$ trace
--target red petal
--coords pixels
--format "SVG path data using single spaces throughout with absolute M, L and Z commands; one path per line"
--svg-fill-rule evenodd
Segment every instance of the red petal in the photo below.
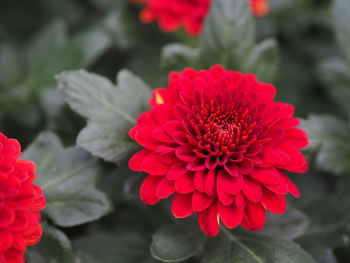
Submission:
M 288 155 L 291 161 L 288 165 L 282 166 L 281 167 L 281 168 L 291 172 L 299 173 L 303 173 L 306 172 L 307 168 L 308 168 L 307 161 L 304 156 L 300 151 L 290 148 L 285 148 L 283 149 L 284 153 Z
M 284 177 L 282 176 L 283 172 L 280 171 L 281 176 L 280 178 L 280 182 L 278 184 L 274 185 L 265 184 L 264 186 L 271 191 L 277 194 L 285 195 L 286 194 L 290 191 L 289 190 L 288 184 Z
M 159 155 L 156 153 L 151 153 L 145 158 L 142 164 L 142 167 L 145 172 L 152 175 L 165 175 L 167 174 L 169 170 L 169 166 L 159 160 Z
M 129 168 L 134 171 L 143 171 L 142 167 L 142 163 L 144 160 L 146 156 L 150 154 L 150 151 L 146 149 L 144 149 L 138 152 L 133 156 L 131 158 L 129 161 Z
M 175 181 L 175 188 L 177 192 L 185 194 L 193 192 L 195 190 L 194 181 L 194 173 L 188 172 L 190 173 L 187 173 Z
M 260 182 L 272 185 L 278 184 L 280 180 L 280 174 L 277 169 L 273 168 L 255 168 L 251 174 L 249 175 Z
M 282 151 L 277 149 L 270 146 L 265 146 L 262 152 L 257 155 L 260 159 L 265 167 L 268 167 L 280 165 L 285 165 L 291 162 L 291 160 L 289 156 Z
M 244 194 L 250 201 L 255 202 L 260 202 L 260 201 L 262 197 L 262 187 L 260 183 L 255 180 L 250 178 L 251 177 L 246 176 L 244 179 L 243 187 L 242 189 Z
M 205 190 L 206 194 L 211 196 L 212 195 L 214 194 L 216 184 L 215 179 L 216 174 L 215 170 L 209 170 L 206 176 L 205 181 Z
M 182 218 L 187 217 L 193 214 L 192 203 L 192 194 L 175 194 L 173 199 L 172 202 L 172 211 L 173 215 L 177 218 Z
M 199 159 L 197 158 L 193 161 L 188 163 L 187 165 L 187 169 L 194 171 L 198 171 L 206 169 L 205 168 L 205 159 Z
M 225 205 L 229 205 L 233 203 L 235 199 L 234 196 L 235 195 L 230 195 L 225 192 L 221 187 L 217 187 L 217 195 L 219 199 L 220 202 Z M 217 186 L 219 185 L 218 183 Z
M 244 159 L 239 165 L 239 173 L 245 175 L 245 174 L 249 174 L 253 171 L 254 167 L 252 162 L 250 160 Z
M 299 198 L 300 196 L 300 192 L 296 185 L 284 174 L 282 174 L 283 178 L 284 178 L 288 185 L 289 191 L 294 197 Z
M 285 212 L 287 207 L 286 199 L 284 195 L 279 195 L 272 192 L 266 189 L 264 189 L 263 197 L 261 202 L 264 207 L 269 211 L 276 214 L 281 214 Z
M 13 237 L 10 231 L 6 230 L 0 230 L 0 252 L 5 251 L 11 247 L 13 242 Z
M 229 162 L 225 164 L 224 167 L 227 172 L 228 173 L 232 176 L 238 176 L 238 168 L 237 164 L 236 164 L 233 162 Z
M 167 143 L 174 143 L 173 139 L 169 136 L 165 132 L 162 127 L 157 127 L 159 128 L 155 128 L 152 133 L 152 136 L 154 140 Z
M 226 193 L 233 195 L 234 195 L 238 194 L 241 190 L 243 185 L 243 180 L 242 176 L 233 177 L 228 174 L 227 173 L 226 171 L 222 170 L 221 169 L 218 173 L 217 178 L 217 184 L 218 184 L 217 188 L 222 190 Z
M 238 226 L 241 222 L 244 214 L 244 210 L 239 210 L 236 206 L 235 204 L 229 206 L 225 206 L 220 203 L 218 208 L 220 217 L 222 221 L 227 228 L 234 228 Z
M 176 131 L 172 136 L 173 139 L 177 144 L 182 145 L 188 144 L 188 140 L 186 136 L 185 132 L 180 131 Z
M 165 176 L 159 184 L 157 190 L 157 196 L 159 199 L 163 199 L 168 197 L 175 192 L 174 184 L 171 180 L 170 182 Z
M 203 193 L 201 193 L 197 191 L 195 191 L 192 197 L 192 207 L 195 212 L 200 212 L 206 209 L 212 204 L 216 197 L 214 196 L 216 195 L 209 196 Z
M 158 146 L 156 149 L 156 152 L 164 154 L 167 153 L 173 152 L 177 149 L 176 148 L 168 147 L 170 146 L 160 145 L 162 146 Z
M 185 145 L 177 148 L 175 152 L 177 157 L 181 160 L 187 162 L 192 162 L 198 159 L 193 151 L 193 147 L 189 145 Z
M 139 144 L 147 149 L 151 150 L 155 150 L 159 144 L 152 136 L 155 126 L 147 126 L 140 128 L 136 133 L 134 137 L 135 137 L 135 139 Z
M 194 184 L 197 191 L 202 192 L 202 193 L 205 192 L 205 186 L 206 172 L 204 171 L 197 171 L 195 174 L 194 180 Z
M 14 222 L 15 218 L 15 214 L 14 210 L 10 207 L 8 207 L 4 206 L 0 211 L 0 228 L 5 228 L 9 226 Z
M 245 214 L 241 223 L 243 227 L 249 230 L 256 231 L 258 231 L 262 229 L 265 223 L 265 210 L 263 206 L 261 204 L 257 203 L 247 202 L 245 210 Z
M 153 113 L 154 118 L 158 123 L 162 125 L 170 121 L 170 120 L 174 120 L 175 116 L 174 115 L 174 105 L 167 103 L 165 104 L 159 104 L 154 107 L 152 111 Z
M 167 178 L 170 180 L 175 180 L 179 178 L 185 174 L 188 171 L 186 167 L 186 163 L 180 162 L 175 162 L 170 168 L 167 174 Z
M 245 208 L 247 201 L 245 196 L 241 193 L 240 193 L 236 195 L 235 194 L 235 198 L 236 202 L 235 202 L 238 209 L 243 210 Z
M 162 178 L 158 176 L 156 176 L 150 175 L 146 177 L 141 186 L 140 193 L 140 197 L 141 199 L 145 204 L 152 205 L 156 204 L 159 200 L 159 199 L 156 192 L 159 184 L 161 182 Z
M 198 213 L 198 221 L 201 228 L 204 233 L 209 236 L 213 237 L 217 235 L 219 231 L 219 220 L 218 207 L 217 202 L 215 202 L 207 209 L 203 211 Z
M 174 121 L 170 121 L 164 124 L 164 126 L 163 126 L 165 130 L 168 134 L 168 135 L 173 136 L 174 133 L 178 131 L 182 131 L 183 129 L 182 123 L 178 120 L 172 120 Z
M 294 129 L 289 129 L 285 131 L 285 136 L 283 142 L 283 144 L 287 144 L 289 147 L 293 147 L 299 149 L 305 148 L 309 144 L 306 133 L 302 130 L 301 129 L 293 128 Z

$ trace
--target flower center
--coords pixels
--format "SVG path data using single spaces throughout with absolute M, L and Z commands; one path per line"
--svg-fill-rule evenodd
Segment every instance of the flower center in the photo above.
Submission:
M 195 115 L 196 117 L 195 123 L 197 123 L 199 132 L 196 137 L 200 148 L 205 149 L 211 152 L 211 155 L 225 155 L 229 157 L 234 154 L 239 146 L 247 144 L 253 131 L 252 130 L 256 123 L 252 121 L 248 108 L 242 106 L 240 107 L 236 107 L 232 104 L 214 106 L 213 103 L 210 105 L 202 105 L 200 111 Z

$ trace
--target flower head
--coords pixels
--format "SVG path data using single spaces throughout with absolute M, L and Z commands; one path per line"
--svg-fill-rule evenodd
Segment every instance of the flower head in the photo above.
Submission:
M 254 75 L 228 71 L 218 65 L 208 70 L 197 71 L 188 67 L 181 73 L 171 73 L 168 88 L 155 90 L 150 102 L 152 109 L 139 116 L 136 126 L 130 130 L 130 136 L 144 148 L 130 159 L 129 166 L 132 170 L 145 172 L 147 175 L 141 187 L 140 195 L 143 202 L 150 205 L 156 204 L 159 200 L 173 195 L 172 212 L 175 217 L 182 218 L 197 213 L 200 226 L 207 235 L 214 236 L 218 233 L 220 219 L 229 229 L 241 225 L 250 230 L 261 230 L 265 222 L 265 210 L 275 213 L 283 213 L 286 209 L 285 194 L 289 193 L 298 198 L 300 193 L 297 188 L 286 175 L 285 171 L 304 173 L 307 169 L 307 162 L 299 150 L 308 145 L 307 135 L 296 127 L 300 122 L 293 117 L 294 109 L 291 105 L 274 101 L 276 90 L 273 85 L 258 82 Z
M 257 16 L 263 16 L 267 14 L 270 8 L 268 0 L 250 0 L 250 4 L 252 9 L 252 12 Z
M 157 20 L 161 29 L 166 32 L 177 31 L 182 25 L 190 35 L 196 36 L 201 32 L 205 18 L 209 10 L 212 0 L 129 0 L 135 2 L 142 2 L 146 4 L 146 6 L 142 11 L 140 15 L 141 19 L 144 23 L 150 23 Z M 269 7 L 268 0 L 249 0 L 251 5 L 252 11 L 254 14 L 259 16 L 264 15 L 268 12 Z
M 40 215 L 39 211 L 45 207 L 45 199 L 41 188 L 33 184 L 35 177 L 35 164 L 28 160 L 18 159 L 21 153 L 20 145 L 17 140 L 8 138 L 0 132 L 0 263 L 24 263 L 24 252 L 27 246 L 36 244 L 41 239 L 42 230 L 40 223 Z

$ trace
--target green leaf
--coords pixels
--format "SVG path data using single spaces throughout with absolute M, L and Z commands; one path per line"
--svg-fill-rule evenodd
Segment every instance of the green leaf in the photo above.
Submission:
M 59 73 L 60 70 L 77 69 L 82 67 L 86 67 L 93 64 L 110 46 L 112 42 L 110 38 L 106 32 L 97 27 L 91 27 L 72 36 L 70 42 L 66 46 L 61 54 L 62 56 L 57 62 L 59 66 L 59 70 L 53 73 L 55 74 Z
M 0 87 L 3 93 L 5 88 L 9 89 L 7 88 L 17 82 L 20 76 L 21 72 L 22 66 L 20 62 L 20 55 L 21 55 L 19 50 L 13 46 L 7 45 L 0 45 Z
M 278 43 L 273 39 L 267 39 L 256 45 L 252 51 L 247 56 L 245 61 L 241 67 L 244 72 L 252 72 L 258 76 L 260 81 L 264 81 L 268 82 L 274 80 L 278 70 L 279 60 Z
M 338 58 L 331 58 L 333 59 L 328 59 L 321 63 L 318 69 L 318 75 L 321 79 L 326 85 L 327 91 L 332 97 L 334 102 L 338 103 L 341 106 L 346 110 L 350 117 L 350 104 L 348 103 L 348 99 L 350 96 L 350 74 L 349 76 L 350 68 L 350 61 L 348 62 L 342 59 Z
M 51 73 L 51 78 L 53 78 L 55 72 L 52 72 L 54 67 L 56 67 L 56 63 L 48 63 L 53 61 L 52 59 L 60 58 L 63 50 L 68 41 L 66 33 L 67 29 L 66 23 L 61 20 L 54 20 L 41 30 L 31 41 L 26 49 L 26 59 L 29 67 L 28 70 L 27 82 L 32 78 L 39 78 L 48 77 L 49 73 Z
M 307 234 L 295 240 L 300 244 L 308 251 L 318 251 L 321 249 L 331 248 L 335 248 L 343 246 L 348 244 L 350 239 L 350 224 L 344 224 L 344 222 L 340 222 L 333 225 L 325 226 L 319 226 L 315 229 L 311 231 Z
M 193 226 L 192 222 L 185 222 L 187 223 L 175 224 L 169 225 L 162 228 L 153 235 L 153 241 L 151 245 L 151 252 L 153 257 L 164 262 L 178 262 L 183 261 L 195 255 L 202 246 L 206 238 L 199 228 Z
M 309 220 L 306 215 L 304 215 L 300 210 L 294 209 L 289 208 L 287 212 L 283 214 L 279 215 L 275 214 L 267 214 L 266 224 L 262 231 L 258 232 L 264 235 L 273 237 L 277 238 L 281 238 L 291 240 L 296 238 L 304 234 L 309 224 Z
M 139 35 L 137 31 L 136 33 L 135 26 L 135 20 L 128 10 L 128 1 L 110 1 L 112 5 L 109 9 L 110 10 L 105 17 L 102 22 L 102 26 L 109 34 L 117 46 L 122 49 L 125 50 L 132 48 L 139 43 Z
M 215 248 L 208 249 L 203 258 L 202 263 L 226 263 L 228 262 L 241 263 L 315 263 L 311 256 L 304 251 L 299 245 L 291 241 L 255 235 L 246 233 L 242 234 L 228 233 L 226 237 L 219 240 L 214 240 L 212 244 Z
M 29 247 L 26 253 L 26 262 L 31 263 L 45 263 L 64 262 L 68 262 L 64 260 L 71 255 L 71 244 L 69 240 L 64 233 L 57 229 L 51 226 L 46 223 L 42 223 L 43 230 L 43 234 L 42 239 L 38 244 L 32 247 Z
M 105 194 L 95 188 L 97 178 L 101 173 L 101 169 L 96 159 L 90 157 L 86 152 L 73 148 L 64 148 L 58 138 L 53 134 L 49 132 L 44 132 L 38 136 L 36 140 L 30 145 L 23 156 L 23 158 L 33 160 L 37 165 L 37 178 L 36 183 L 43 188 L 47 201 L 47 206 L 44 211 L 57 225 L 66 227 L 73 226 L 97 220 L 111 210 L 111 205 Z
M 186 67 L 195 67 L 198 59 L 198 51 L 187 46 L 182 44 L 174 43 L 176 44 L 169 44 L 164 47 L 162 51 L 162 63 L 164 68 L 171 70 L 181 70 L 185 68 Z
M 332 20 L 334 25 L 335 33 L 336 31 L 336 36 L 341 48 L 348 60 L 349 62 L 350 60 L 350 26 L 349 28 L 350 20 L 350 6 L 348 1 L 346 0 L 335 0 L 333 5 L 332 12 Z
M 147 103 L 150 96 L 150 89 L 138 78 L 128 71 L 121 71 L 118 75 L 118 80 L 119 86 L 117 87 L 104 77 L 81 70 L 77 71 L 63 72 L 58 76 L 59 90 L 63 92 L 66 101 L 72 109 L 87 119 L 87 126 L 80 133 L 77 140 L 77 145 L 82 148 L 88 151 L 93 155 L 101 158 L 107 161 L 118 163 L 130 155 L 137 147 L 131 140 L 128 135 L 129 130 L 133 126 L 138 115 L 147 109 Z
M 317 150 L 317 153 L 315 161 L 317 168 L 322 171 L 327 171 L 336 174 L 343 174 L 350 171 L 350 141 L 349 134 L 350 130 L 347 123 L 340 119 L 329 115 L 311 115 L 307 120 L 303 121 L 301 127 L 307 131 L 310 141 L 309 150 Z
M 200 37 L 199 48 L 202 58 L 206 65 L 212 65 L 218 63 L 231 68 L 236 68 L 243 65 L 241 63 L 245 60 L 248 54 L 253 50 L 255 42 L 255 30 L 254 21 L 248 1 L 244 0 L 218 0 L 212 2 L 210 12 L 206 19 L 203 31 Z
M 276 78 L 276 73 L 278 69 L 279 59 L 279 55 L 277 42 L 272 39 L 267 39 L 256 45 L 256 34 L 254 20 L 248 0 L 218 0 L 212 2 L 210 12 L 206 19 L 204 28 L 199 41 L 199 65 L 202 67 L 209 67 L 215 64 L 220 64 L 230 69 L 238 70 L 247 73 L 253 73 L 257 75 L 259 80 L 270 82 Z
M 321 250 L 315 251 L 315 253 L 311 253 L 316 261 L 319 263 L 338 263 L 337 259 L 334 254 L 332 250 L 330 249 L 325 249 Z

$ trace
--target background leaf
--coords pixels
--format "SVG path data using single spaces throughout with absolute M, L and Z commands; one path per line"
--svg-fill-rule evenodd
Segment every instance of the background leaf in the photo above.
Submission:
M 153 257 L 164 262 L 180 262 L 185 260 L 195 255 L 202 247 L 206 238 L 204 234 L 191 221 L 186 223 L 178 224 L 173 224 L 166 226 L 162 228 L 153 235 L 153 240 L 151 246 L 151 252 Z
M 111 206 L 105 194 L 99 191 L 95 187 L 97 177 L 101 175 L 101 169 L 98 164 L 96 159 L 91 158 L 86 152 L 72 148 L 64 148 L 58 138 L 50 132 L 46 132 L 41 134 L 28 148 L 22 158 L 33 160 L 37 165 L 37 178 L 36 183 L 43 188 L 47 201 L 47 206 L 44 212 L 53 220 L 55 224 L 66 227 L 78 225 L 96 220 L 107 213 L 111 210 Z
M 317 151 L 315 162 L 316 165 L 319 170 L 331 172 L 335 174 L 343 174 L 350 170 L 350 164 L 348 161 L 350 157 L 350 151 L 349 128 L 346 122 L 338 118 L 328 115 L 311 115 L 307 121 L 303 121 L 302 128 L 306 130 L 310 139 L 310 144 L 309 148 Z
M 232 233 L 226 236 L 226 238 L 220 240 L 221 244 L 216 244 L 214 250 L 208 250 L 203 259 L 202 263 L 222 263 L 226 262 L 245 263 L 251 262 L 264 263 L 315 263 L 311 256 L 304 251 L 299 245 L 291 241 L 284 240 L 267 237 L 253 235 L 246 233 L 242 235 Z
M 105 78 L 82 70 L 78 71 L 64 72 L 58 76 L 59 85 L 59 89 L 63 92 L 65 99 L 72 109 L 87 119 L 88 124 L 81 132 L 78 137 L 77 142 L 78 146 L 107 161 L 118 163 L 127 157 L 133 151 L 137 148 L 128 136 L 128 132 L 135 123 L 136 117 L 147 108 L 147 100 L 150 96 L 150 90 L 141 80 L 127 71 L 121 71 L 118 75 L 119 88 L 118 88 Z

